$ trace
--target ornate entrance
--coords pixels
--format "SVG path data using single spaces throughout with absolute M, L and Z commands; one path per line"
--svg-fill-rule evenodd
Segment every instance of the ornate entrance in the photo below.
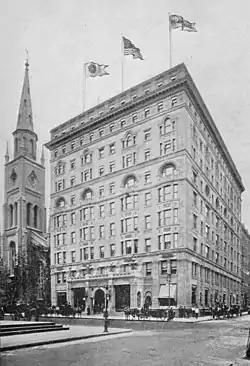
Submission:
M 94 300 L 94 313 L 96 313 L 97 314 L 102 312 L 105 306 L 105 294 L 103 290 L 101 289 L 97 289 L 95 293 Z
M 123 309 L 127 307 L 129 308 L 130 306 L 130 285 L 116 285 L 118 286 L 114 286 L 115 290 L 115 307 L 116 311 L 123 311 Z

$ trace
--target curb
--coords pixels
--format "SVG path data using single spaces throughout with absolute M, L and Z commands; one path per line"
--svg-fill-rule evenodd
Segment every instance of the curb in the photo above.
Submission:
M 35 343 L 30 343 L 15 345 L 11 346 L 7 346 L 0 348 L 0 352 L 11 351 L 24 348 L 29 348 L 52 344 L 62 343 L 74 341 L 101 337 L 103 336 L 116 335 L 133 332 L 129 329 L 125 331 L 103 333 L 93 334 L 84 336 L 70 337 L 61 339 L 49 340 L 40 341 Z

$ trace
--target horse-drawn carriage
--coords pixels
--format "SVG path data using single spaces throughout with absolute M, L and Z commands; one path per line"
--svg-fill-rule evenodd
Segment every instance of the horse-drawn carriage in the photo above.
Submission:
M 234 316 L 236 317 L 241 315 L 240 305 L 231 305 L 230 307 L 226 305 L 222 304 L 223 305 L 219 304 L 212 308 L 211 312 L 212 312 L 213 319 L 222 319 L 220 318 L 226 319 L 233 318 Z
M 151 309 L 144 307 L 140 309 L 136 308 L 126 308 L 125 307 L 124 312 L 126 319 L 127 320 L 134 319 L 137 317 L 138 320 L 147 319 L 159 319 L 164 320 L 166 319 L 171 320 L 173 319 L 175 315 L 173 310 L 171 309 Z

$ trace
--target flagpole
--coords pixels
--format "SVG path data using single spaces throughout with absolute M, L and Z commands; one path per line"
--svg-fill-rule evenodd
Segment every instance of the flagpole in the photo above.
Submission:
M 172 68 L 172 29 L 170 21 L 170 17 L 171 13 L 168 13 L 169 25 L 169 68 Z
M 124 89 L 124 49 L 123 34 L 121 34 L 121 89 L 122 93 Z
M 84 63 L 83 72 L 83 112 L 85 111 L 86 103 L 86 78 L 87 80 L 86 75 L 86 63 Z

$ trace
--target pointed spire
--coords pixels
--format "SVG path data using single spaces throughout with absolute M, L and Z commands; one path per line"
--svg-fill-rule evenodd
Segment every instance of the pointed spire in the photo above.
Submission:
M 25 73 L 23 86 L 20 104 L 18 118 L 17 126 L 17 130 L 28 130 L 34 133 L 33 122 L 32 109 L 30 92 L 29 79 L 29 67 L 28 54 L 27 57 L 25 65 Z
M 9 157 L 8 144 L 8 140 L 6 143 L 6 148 L 5 159 L 5 163 L 8 163 L 9 161 Z
M 45 166 L 45 161 L 44 150 L 44 146 L 42 146 L 42 150 L 41 161 L 41 165 L 44 166 Z

